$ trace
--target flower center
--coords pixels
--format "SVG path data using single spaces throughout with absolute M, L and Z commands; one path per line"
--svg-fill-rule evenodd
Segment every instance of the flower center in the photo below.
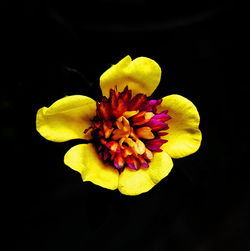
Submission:
M 122 92 L 118 92 L 117 89 L 110 89 L 110 98 L 102 97 L 101 102 L 97 102 L 97 106 L 96 115 L 93 120 L 90 128 L 86 129 L 85 133 L 91 130 L 94 145 L 95 145 L 99 156 L 102 160 L 109 163 L 121 172 L 126 167 L 136 170 L 149 167 L 149 163 L 153 158 L 154 154 L 163 151 L 159 148 L 168 141 L 160 138 L 163 136 L 169 134 L 165 131 L 169 128 L 166 122 L 171 118 L 167 113 L 169 111 L 162 111 L 161 113 L 157 113 L 157 106 L 161 104 L 162 99 L 156 100 L 149 100 L 145 94 L 138 94 L 132 97 L 132 91 L 126 87 Z

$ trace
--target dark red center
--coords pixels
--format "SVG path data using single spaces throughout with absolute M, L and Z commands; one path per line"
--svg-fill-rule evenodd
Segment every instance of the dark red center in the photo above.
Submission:
M 132 98 L 132 91 L 125 87 L 122 92 L 118 92 L 117 89 L 110 89 L 110 98 L 103 96 L 101 102 L 96 102 L 97 106 L 96 115 L 93 120 L 91 127 L 85 130 L 85 134 L 91 130 L 93 142 L 96 147 L 99 157 L 104 161 L 109 163 L 121 172 L 126 167 L 136 170 L 149 167 L 149 162 L 153 159 L 154 153 L 163 151 L 159 148 L 168 141 L 160 138 L 168 134 L 166 131 L 169 128 L 166 122 L 172 118 L 168 115 L 168 111 L 157 112 L 157 106 L 161 105 L 162 99 L 157 100 L 149 99 L 145 94 L 137 94 Z

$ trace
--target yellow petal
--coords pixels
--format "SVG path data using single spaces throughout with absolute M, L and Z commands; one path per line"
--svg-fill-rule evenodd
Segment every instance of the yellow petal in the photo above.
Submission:
M 159 65 L 153 60 L 149 58 L 145 57 L 138 57 L 132 61 L 131 56 L 127 56 L 116 64 L 112 66 L 100 76 L 100 85 L 103 95 L 104 96 L 109 97 L 109 91 L 111 88 L 113 89 L 117 86 L 118 91 L 122 91 L 127 85 L 131 89 L 134 95 L 138 93 L 142 93 L 150 96 L 159 84 L 161 76 L 161 69 Z
M 172 160 L 168 154 L 164 152 L 155 154 L 152 160 L 149 164 L 149 168 L 142 168 L 136 171 L 128 168 L 125 168 L 123 172 L 120 175 L 119 180 L 119 184 L 118 188 L 120 192 L 126 195 L 138 195 L 148 191 L 165 177 L 169 174 L 173 166 Z
M 77 145 L 73 147 L 65 154 L 64 161 L 65 164 L 74 170 L 79 172 L 81 174 L 83 181 L 90 181 L 95 184 L 105 188 L 113 190 L 118 187 L 118 178 L 119 174 L 117 170 L 111 166 L 106 164 L 101 160 L 99 158 L 95 148 L 90 142 L 89 144 L 83 144 Z
M 44 107 L 39 109 L 37 113 L 36 124 L 37 131 L 45 138 L 52 141 L 61 142 L 73 139 L 81 138 L 84 139 L 91 139 L 91 133 L 84 134 L 84 130 L 88 128 L 91 124 L 91 120 L 95 116 L 96 112 L 96 102 L 92 99 L 86 96 L 78 95 L 74 95 L 72 96 L 68 96 L 58 100 L 49 107 Z
M 160 112 L 164 110 L 168 110 L 168 113 L 172 118 L 167 122 L 169 126 L 168 135 L 161 137 L 166 140 L 167 138 L 168 142 L 162 145 L 161 149 L 168 153 L 172 158 L 179 158 L 184 157 L 191 154 L 195 152 L 199 149 L 201 142 L 201 133 L 199 129 L 199 125 L 200 119 L 199 114 L 194 104 L 190 101 L 182 96 L 178 95 L 170 95 L 163 98 L 163 100 L 161 104 L 157 110 Z

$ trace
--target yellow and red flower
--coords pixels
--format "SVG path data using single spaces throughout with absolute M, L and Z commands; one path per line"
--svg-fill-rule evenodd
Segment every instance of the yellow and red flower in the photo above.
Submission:
M 161 68 L 154 60 L 144 57 L 140 57 L 133 60 L 127 56 L 100 76 L 100 85 L 103 96 L 99 103 L 87 96 L 79 95 L 68 96 L 58 100 L 49 107 L 44 107 L 38 110 L 36 122 L 37 131 L 46 139 L 57 142 L 62 142 L 73 139 L 85 139 L 90 141 L 86 144 L 80 144 L 73 147 L 65 154 L 64 161 L 66 165 L 80 173 L 84 181 L 90 181 L 97 185 L 113 190 L 118 188 L 121 193 L 128 195 L 137 195 L 148 191 L 161 180 L 168 175 L 173 166 L 172 158 L 182 158 L 197 151 L 201 142 L 201 133 L 199 129 L 199 114 L 193 103 L 180 95 L 170 95 L 157 100 L 150 97 L 160 82 L 161 74 Z

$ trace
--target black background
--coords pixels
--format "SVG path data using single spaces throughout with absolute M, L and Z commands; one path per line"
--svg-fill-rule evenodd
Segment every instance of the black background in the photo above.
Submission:
M 240 80 L 240 62 L 237 58 L 240 49 L 236 44 L 241 38 L 236 21 L 238 12 L 232 3 L 220 3 L 198 4 L 191 1 L 187 3 L 138 0 L 102 1 L 93 0 L 83 5 L 76 1 L 64 2 L 29 1 L 7 4 L 4 32 L 7 43 L 3 46 L 4 55 L 4 80 L 1 86 L 1 134 L 4 157 L 2 161 L 2 198 L 6 199 L 2 207 L 7 210 L 3 214 L 7 226 L 2 230 L 8 234 L 8 250 L 100 250 L 157 250 L 185 251 L 249 250 L 250 207 L 249 168 L 245 161 L 249 136 L 247 104 L 247 84 Z M 48 106 L 65 95 L 81 94 L 100 99 L 99 76 L 108 68 L 126 55 L 133 57 L 146 56 L 157 61 L 162 69 L 162 80 L 153 97 L 159 98 L 174 93 L 182 95 L 193 101 L 197 107 L 201 116 L 202 146 L 196 154 L 174 161 L 174 168 L 168 176 L 147 193 L 133 197 L 121 195 L 118 191 L 110 191 L 81 180 L 80 175 L 63 164 L 63 156 L 69 148 L 80 142 L 54 143 L 44 139 L 35 131 L 35 118 L 37 110 L 43 106 Z

